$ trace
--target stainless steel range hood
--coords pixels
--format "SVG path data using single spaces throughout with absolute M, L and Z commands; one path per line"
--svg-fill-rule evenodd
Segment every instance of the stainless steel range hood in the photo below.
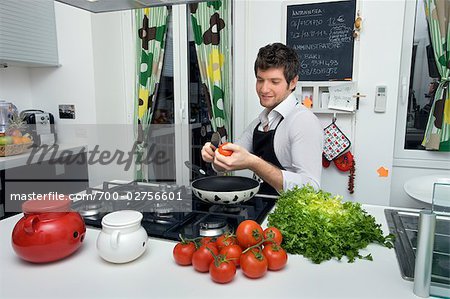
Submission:
M 157 6 L 163 6 L 183 4 L 196 3 L 205 1 L 207 0 L 55 0 L 55 1 L 63 3 L 79 8 L 95 13 L 109 12 L 114 11 L 129 10 Z

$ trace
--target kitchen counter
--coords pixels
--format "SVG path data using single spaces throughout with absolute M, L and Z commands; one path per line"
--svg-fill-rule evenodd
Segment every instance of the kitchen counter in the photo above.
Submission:
M 134 262 L 118 265 L 103 261 L 98 255 L 96 249 L 96 240 L 99 230 L 88 228 L 82 249 L 64 260 L 48 264 L 33 264 L 23 261 L 16 256 L 11 246 L 11 233 L 15 223 L 20 219 L 19 215 L 0 221 L 0 298 L 130 298 L 308 298 L 421 298 L 413 295 L 413 283 L 402 279 L 395 255 L 394 249 L 389 249 L 373 243 L 359 253 L 363 255 L 371 253 L 374 261 L 358 260 L 353 263 L 347 263 L 346 258 L 341 261 L 333 260 L 317 265 L 298 255 L 289 255 L 288 264 L 285 269 L 278 272 L 269 271 L 263 278 L 254 280 L 246 277 L 239 269 L 232 283 L 222 285 L 212 282 L 209 273 L 197 273 L 191 266 L 185 267 L 178 266 L 173 260 L 172 252 L 175 242 L 150 238 L 146 253 Z M 381 223 L 383 231 L 387 234 L 388 230 L 384 214 L 384 207 L 364 205 L 364 209 L 377 219 L 377 223 Z
M 64 152 L 74 154 L 85 152 L 87 147 L 86 145 L 68 144 L 58 144 L 57 150 L 50 150 L 41 158 L 41 154 L 44 150 L 39 150 L 31 160 L 29 163 L 28 161 L 32 152 L 31 148 L 27 152 L 17 155 L 2 157 L 0 157 L 0 170 L 12 168 L 26 165 L 50 160 L 52 157 L 57 158 Z M 50 145 L 48 149 L 51 149 Z

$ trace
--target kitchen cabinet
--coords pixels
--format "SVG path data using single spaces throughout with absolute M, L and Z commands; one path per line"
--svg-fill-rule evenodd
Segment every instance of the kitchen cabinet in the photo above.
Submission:
M 58 57 L 56 27 L 54 5 L 53 0 L 25 1 L 19 1 L 7 0 L 0 2 L 0 65 L 23 66 L 33 67 L 40 66 L 58 66 Z
M 5 211 L 3 217 L 0 213 L 0 219 L 14 215 L 21 211 L 21 205 L 24 200 L 18 200 L 18 196 L 22 198 L 31 194 L 46 194 L 53 192 L 60 194 L 73 194 L 85 190 L 88 186 L 88 177 L 87 152 L 75 152 L 71 155 L 65 155 L 63 159 L 47 159 L 38 163 L 26 164 L 14 167 L 3 169 L 0 172 L 1 186 L 1 193 L 0 204 L 3 205 Z

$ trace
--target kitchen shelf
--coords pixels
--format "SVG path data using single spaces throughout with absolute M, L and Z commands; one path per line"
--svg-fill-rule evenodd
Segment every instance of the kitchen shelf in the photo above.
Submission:
M 355 111 L 336 110 L 334 109 L 322 108 L 322 95 L 329 92 L 329 87 L 342 85 L 347 84 L 356 83 L 356 81 L 299 81 L 296 88 L 295 92 L 297 99 L 303 103 L 306 96 L 309 96 L 312 100 L 312 107 L 311 109 L 313 113 L 322 114 L 355 114 Z

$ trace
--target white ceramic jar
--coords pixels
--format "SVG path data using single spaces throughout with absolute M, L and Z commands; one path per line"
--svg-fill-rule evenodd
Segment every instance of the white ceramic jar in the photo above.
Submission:
M 130 210 L 123 210 L 110 213 L 103 217 L 102 222 L 102 229 L 97 239 L 97 249 L 100 256 L 106 261 L 114 263 L 124 263 L 132 261 L 138 258 L 145 252 L 147 244 L 148 238 L 146 231 L 141 225 L 141 221 L 143 217 L 141 212 Z

